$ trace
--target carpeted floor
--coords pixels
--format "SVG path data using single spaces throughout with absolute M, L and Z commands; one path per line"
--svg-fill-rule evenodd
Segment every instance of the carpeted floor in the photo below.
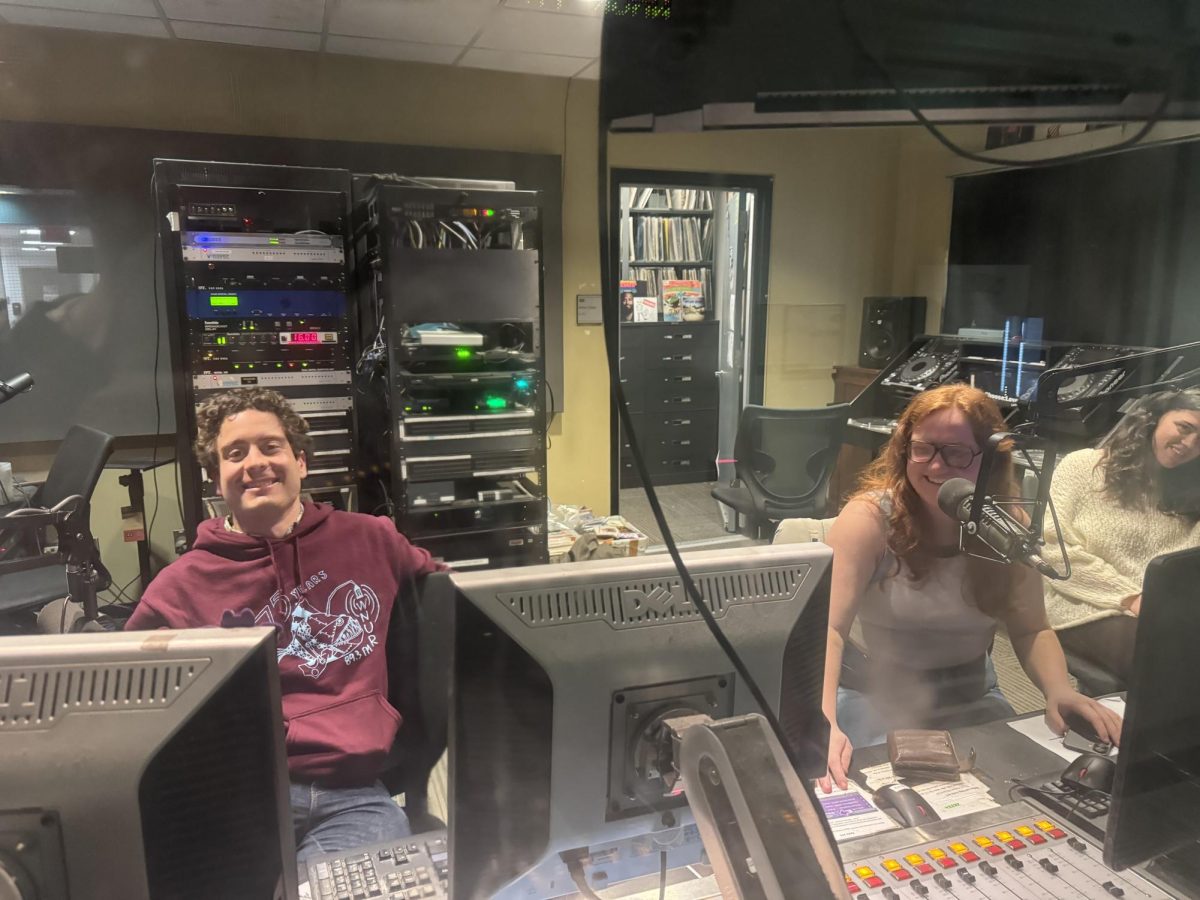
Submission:
M 656 492 L 676 542 L 680 544 L 733 536 L 725 530 L 718 502 L 710 496 L 714 482 L 700 482 L 688 484 L 658 486 Z M 625 488 L 620 491 L 620 514 L 648 535 L 656 545 L 662 545 L 663 541 L 656 524 L 643 488 Z

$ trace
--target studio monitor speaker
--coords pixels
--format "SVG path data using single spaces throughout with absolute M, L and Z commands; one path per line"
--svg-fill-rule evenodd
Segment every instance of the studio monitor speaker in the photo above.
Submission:
M 866 368 L 880 369 L 918 335 L 923 333 L 925 325 L 926 297 L 865 297 L 863 303 L 863 313 L 860 337 L 859 366 Z

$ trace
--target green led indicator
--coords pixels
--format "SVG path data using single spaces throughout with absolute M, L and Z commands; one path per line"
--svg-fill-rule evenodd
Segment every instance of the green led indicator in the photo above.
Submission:
M 468 348 L 460 348 L 455 349 L 456 358 L 461 359 L 469 359 L 472 355 L 472 351 Z
M 278 245 L 280 242 L 278 238 L 269 238 L 269 241 L 268 241 L 270 245 Z
M 239 299 L 237 295 L 210 295 L 209 302 L 211 307 L 237 307 L 239 304 Z
M 485 401 L 487 407 L 491 409 L 502 409 L 507 407 L 507 402 L 504 398 L 498 397 L 487 397 Z
M 233 368 L 236 370 L 240 369 L 240 364 L 234 364 Z
M 276 367 L 280 369 L 283 368 L 283 364 L 282 362 L 278 362 L 277 364 L 276 362 Z
M 216 344 L 223 346 L 227 344 L 227 336 L 218 336 L 216 340 Z
M 483 209 L 483 213 L 485 217 L 495 217 L 495 209 Z

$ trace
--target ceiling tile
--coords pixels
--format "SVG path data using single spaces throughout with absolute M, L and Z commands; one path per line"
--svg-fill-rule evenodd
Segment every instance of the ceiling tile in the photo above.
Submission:
M 329 33 L 416 42 L 466 46 L 497 9 L 495 0 L 342 0 L 335 7 L 329 23 Z
M 462 52 L 462 47 L 446 45 L 374 39 L 370 38 L 335 35 L 329 35 L 326 44 L 326 51 L 331 53 L 450 65 Z
M 159 18 L 154 18 L 119 15 L 109 15 L 96 13 L 0 4 L 0 15 L 8 22 L 14 24 L 67 28 L 81 30 L 120 33 L 165 38 L 169 36 L 163 23 Z
M 189 22 L 176 21 L 171 24 L 177 37 L 187 40 L 207 41 L 296 50 L 317 51 L 320 46 L 320 35 L 315 33 Z
M 605 0 L 502 0 L 502 5 L 508 8 L 520 10 L 577 15 L 598 16 L 602 14 L 605 4 Z
M 600 71 L 600 64 L 599 60 L 595 60 L 574 77 L 585 79 L 599 79 Z
M 473 48 L 466 52 L 459 65 L 464 66 L 522 73 L 568 77 L 573 76 L 588 61 L 575 57 Z
M 158 18 L 159 14 L 152 0 L 5 0 L 5 5 L 36 7 L 51 7 L 59 9 L 101 13 L 120 14 Z
M 188 21 L 270 28 L 298 31 L 321 32 L 323 22 L 324 0 L 160 0 L 164 10 L 169 18 Z
M 580 16 L 552 15 L 501 8 L 497 10 L 483 33 L 475 42 L 474 46 L 487 49 L 517 51 L 593 58 L 599 56 L 601 19 Z

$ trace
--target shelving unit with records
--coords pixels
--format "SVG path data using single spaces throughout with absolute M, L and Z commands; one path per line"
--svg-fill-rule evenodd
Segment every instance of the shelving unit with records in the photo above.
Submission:
M 389 507 L 399 529 L 412 542 L 459 570 L 533 564 L 547 562 L 544 374 L 539 196 L 536 192 L 468 187 L 431 187 L 362 178 L 356 184 L 355 234 L 365 350 L 358 368 L 363 405 L 369 408 L 374 394 L 378 407 L 360 416 L 368 473 L 362 489 L 375 507 Z
M 712 309 L 714 246 L 714 200 L 721 201 L 714 191 L 698 189 L 630 186 L 621 188 L 621 278 L 645 283 L 647 296 L 662 298 L 662 282 L 672 280 L 693 280 L 701 282 L 706 309 Z
M 633 422 L 650 474 L 656 484 L 674 484 L 714 480 L 719 398 L 717 377 L 720 324 L 713 315 L 716 284 L 720 283 L 715 252 L 721 228 L 724 192 L 696 188 L 630 185 L 620 187 L 620 232 L 621 314 L 619 366 Z M 620 433 L 619 477 L 621 487 L 640 486 L 627 434 Z M 633 291 L 635 308 L 630 312 L 627 297 Z

